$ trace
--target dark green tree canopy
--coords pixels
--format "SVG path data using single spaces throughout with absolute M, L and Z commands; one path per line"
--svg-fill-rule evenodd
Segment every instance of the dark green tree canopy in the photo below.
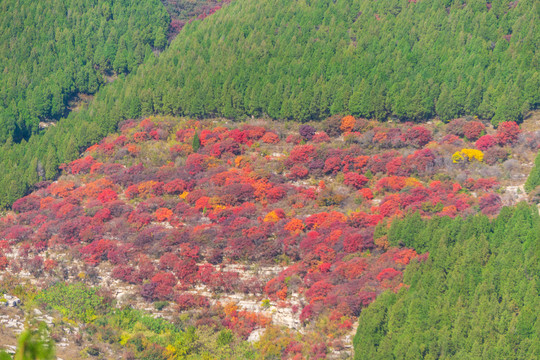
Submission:
M 533 191 L 539 187 L 540 185 L 540 150 L 535 160 L 535 162 L 527 180 L 525 184 L 525 191 L 529 193 Z
M 130 72 L 145 59 L 145 48 L 150 52 L 152 47 L 163 48 L 165 43 L 157 43 L 167 29 L 169 22 L 168 14 L 158 0 L 147 0 L 134 2 L 105 0 L 72 0 L 22 1 L 8 0 L 2 2 L 0 14 L 0 97 L 0 144 L 10 137 L 17 141 L 27 138 L 39 131 L 38 122 L 56 120 L 67 114 L 68 103 L 79 93 L 94 94 L 105 81 L 105 75 Z
M 497 123 L 503 120 L 519 120 L 527 110 L 538 107 L 540 79 L 537 48 L 540 38 L 538 30 L 538 3 L 532 0 L 511 1 L 451 1 L 431 0 L 415 1 L 320 0 L 293 2 L 281 0 L 259 1 L 238 0 L 203 21 L 188 25 L 158 61 L 145 66 L 134 76 L 107 92 L 108 99 L 114 98 L 118 106 L 134 95 L 156 112 L 196 116 L 220 115 L 231 118 L 267 114 L 272 117 L 300 120 L 319 119 L 338 113 L 381 118 L 392 116 L 417 121 L 437 115 L 446 120 L 465 115 L 477 115 Z
M 435 218 L 423 221 L 418 215 L 408 217 L 400 221 L 394 221 L 387 235 L 390 242 L 394 244 L 400 243 L 429 253 L 429 257 L 423 262 L 411 263 L 405 273 L 404 283 L 408 285 L 397 294 L 389 293 L 382 294 L 373 304 L 363 311 L 359 319 L 360 324 L 354 341 L 355 359 L 533 359 L 540 357 L 540 348 L 537 340 L 540 335 L 540 319 L 536 310 L 540 304 L 540 251 L 540 218 L 537 207 L 522 203 L 513 208 L 503 208 L 499 216 L 492 220 L 480 215 L 465 219 Z

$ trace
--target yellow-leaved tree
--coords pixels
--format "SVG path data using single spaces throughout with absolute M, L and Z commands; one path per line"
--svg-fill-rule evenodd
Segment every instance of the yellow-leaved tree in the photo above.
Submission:
M 452 160 L 454 163 L 458 163 L 465 160 L 468 160 L 469 162 L 476 161 L 482 162 L 484 157 L 484 153 L 482 151 L 475 149 L 462 149 L 461 151 L 455 152 L 452 156 Z

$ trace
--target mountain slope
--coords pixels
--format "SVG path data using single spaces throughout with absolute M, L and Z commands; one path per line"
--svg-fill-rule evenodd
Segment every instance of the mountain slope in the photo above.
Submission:
M 282 0 L 264 1 L 238 1 L 234 2 L 207 21 L 192 23 L 157 62 L 141 69 L 139 73 L 107 94 L 109 100 L 114 98 L 117 107 L 129 109 L 122 116 L 147 115 L 154 112 L 197 116 L 220 115 L 230 118 L 266 114 L 273 118 L 285 118 L 299 120 L 317 119 L 340 113 L 351 113 L 358 116 L 384 118 L 390 116 L 414 120 L 425 119 L 437 115 L 446 120 L 462 115 L 477 115 L 497 123 L 503 120 L 519 120 L 528 109 L 537 107 L 539 82 L 537 44 L 539 40 L 537 3 L 530 0 L 517 2 L 497 1 L 487 4 L 481 0 L 472 2 L 429 0 L 416 2 L 398 1 L 333 1 L 320 0 L 291 2 Z
M 1 3 L 0 20 L 0 104 L 0 143 L 11 137 L 17 141 L 37 133 L 39 121 L 49 121 L 61 118 L 67 114 L 68 102 L 79 93 L 94 94 L 105 81 L 104 75 L 130 72 L 151 54 L 152 48 L 163 48 L 166 44 L 166 33 L 170 18 L 158 0 L 148 0 L 132 2 L 104 0 L 74 0 L 22 1 L 8 0 Z
M 537 3 L 531 0 L 515 2 L 499 1 L 488 4 L 476 1 L 467 3 L 430 0 L 415 3 L 386 1 L 370 2 L 365 0 L 293 2 L 282 1 L 238 0 L 204 20 L 189 23 L 168 49 L 157 59 L 150 58 L 143 67 L 99 91 L 89 110 L 73 114 L 61 121 L 55 130 L 38 139 L 30 139 L 28 144 L 0 149 L 1 167 L 14 169 L 0 178 L 0 206 L 8 206 L 41 177 L 49 179 L 57 175 L 57 164 L 73 160 L 81 150 L 113 131 L 121 120 L 155 113 L 198 116 L 219 115 L 232 118 L 269 114 L 273 118 L 302 120 L 323 118 L 330 114 L 349 113 L 361 116 L 383 118 L 390 116 L 419 120 L 438 115 L 447 120 L 461 114 L 477 114 L 496 123 L 502 120 L 520 119 L 527 109 L 537 107 L 539 82 L 536 45 L 539 41 Z M 49 169 L 48 175 L 42 176 L 41 168 Z
M 364 307 L 386 290 L 398 291 L 404 286 L 402 271 L 412 262 L 428 260 L 429 256 L 416 253 L 432 249 L 432 242 L 415 242 L 420 226 L 396 227 L 386 234 L 387 225 L 411 212 L 419 213 L 413 225 L 425 217 L 473 216 L 477 213 L 496 215 L 503 204 L 514 204 L 519 198 L 506 189 L 517 180 L 509 180 L 529 169 L 525 166 L 536 154 L 538 134 L 503 124 L 495 130 L 476 121 L 457 121 L 419 126 L 368 121 L 347 116 L 311 126 L 256 120 L 238 124 L 220 119 L 197 120 L 158 116 L 139 121 L 129 120 L 120 123 L 120 132 L 87 149 L 84 156 L 63 167 L 63 175 L 55 182 L 41 182 L 31 194 L 16 201 L 10 214 L 0 219 L 0 270 L 18 277 L 11 282 L 17 286 L 24 278 L 45 288 L 60 281 L 80 282 L 110 290 L 116 299 L 142 310 L 171 301 L 164 317 L 186 319 L 181 326 L 209 327 L 212 334 L 229 329 L 242 339 L 261 337 L 256 347 L 265 358 L 322 358 L 328 352 L 346 359 L 352 326 Z M 45 301 L 53 308 L 73 304 L 69 300 L 55 304 Z M 485 136 L 498 142 L 485 149 Z M 104 313 L 102 323 L 105 332 L 110 315 Z M 398 247 L 398 240 L 404 241 L 408 248 Z M 489 133 L 475 142 L 471 141 L 485 132 Z M 66 306 L 80 314 L 78 307 Z
M 0 157 L 0 168 L 5 169 L 0 178 L 0 207 L 4 207 L 23 194 L 40 179 L 50 179 L 55 177 L 60 163 L 78 156 L 80 148 L 108 134 L 95 128 L 89 131 L 75 130 L 74 126 L 86 128 L 85 117 L 79 117 L 70 124 L 62 125 L 57 129 L 52 129 L 58 120 L 68 114 L 69 108 L 78 97 L 95 93 L 104 83 L 133 70 L 146 59 L 153 57 L 152 50 L 163 48 L 166 44 L 166 34 L 169 24 L 169 16 L 159 0 L 127 1 L 95 0 L 72 0 L 24 1 L 6 0 L 0 4 L 0 110 Z M 49 127 L 48 131 L 40 131 L 40 121 Z
M 540 357 L 540 348 L 536 340 L 540 334 L 537 310 L 539 304 L 539 270 L 540 220 L 537 207 L 522 204 L 513 208 L 504 208 L 496 219 L 489 221 L 484 215 L 462 219 L 435 218 L 431 220 L 422 220 L 417 216 L 393 223 L 388 235 L 389 242 L 429 251 L 429 260 L 409 266 L 405 273 L 404 282 L 409 289 L 396 294 L 387 293 L 378 298 L 377 302 L 363 311 L 359 319 L 360 325 L 355 340 L 355 359 L 434 359 L 438 358 L 455 359 L 531 359 Z

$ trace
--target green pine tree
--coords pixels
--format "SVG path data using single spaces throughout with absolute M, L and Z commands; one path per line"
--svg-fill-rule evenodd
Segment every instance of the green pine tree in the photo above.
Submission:
M 200 148 L 201 145 L 199 136 L 198 132 L 196 132 L 193 138 L 192 143 L 192 147 L 194 152 L 197 152 Z
M 58 157 L 56 151 L 54 147 L 50 146 L 47 153 L 45 164 L 45 178 L 50 180 L 55 178 L 58 172 L 58 168 L 59 164 Z
M 529 193 L 534 190 L 539 186 L 540 186 L 540 151 L 539 151 L 535 160 L 534 166 L 533 167 L 530 173 L 524 186 L 526 192 Z

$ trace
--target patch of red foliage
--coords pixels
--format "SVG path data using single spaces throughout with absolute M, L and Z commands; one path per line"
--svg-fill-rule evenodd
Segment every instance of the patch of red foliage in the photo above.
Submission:
M 71 249 L 89 266 L 111 262 L 113 277 L 138 286 L 141 296 L 150 301 L 162 299 L 176 302 L 179 310 L 209 307 L 209 299 L 192 293 L 195 286 L 203 286 L 215 293 L 243 292 L 286 304 L 298 293 L 303 300 L 299 316 L 307 323 L 335 309 L 334 320 L 339 328 L 348 329 L 361 310 L 387 289 L 398 291 L 402 286 L 402 273 L 411 261 L 423 261 L 427 255 L 418 255 L 414 250 L 390 247 L 381 236 L 374 242 L 376 226 L 385 229 L 394 218 L 416 211 L 425 217 L 467 215 L 479 210 L 488 215 L 497 214 L 502 201 L 496 193 L 497 179 L 470 178 L 460 182 L 445 178 L 433 181 L 431 177 L 443 168 L 463 137 L 475 141 L 480 150 L 515 144 L 521 131 L 515 123 L 501 123 L 495 135 L 481 135 L 487 128 L 478 121 L 453 120 L 437 144 L 430 130 L 423 126 L 374 126 L 364 119 L 345 117 L 338 126 L 352 141 L 346 145 L 307 125 L 289 141 L 283 133 L 260 126 L 216 127 L 196 121 L 177 123 L 170 119 L 146 119 L 140 122 L 128 121 L 120 126 L 121 134 L 111 136 L 90 148 L 84 157 L 66 165 L 64 173 L 70 175 L 45 185 L 13 204 L 15 214 L 0 221 L 0 249 L 4 254 L 17 247 L 22 260 L 31 259 L 26 266 L 51 272 L 57 264 L 47 260 L 41 262 L 36 257 L 48 248 Z M 267 326 L 269 319 L 232 307 L 225 307 L 221 323 L 245 337 L 255 328 Z M 237 271 L 228 271 L 224 265 L 242 263 L 275 264 L 276 259 L 289 264 L 274 278 L 264 283 L 256 279 L 243 279 Z M 17 269 L 18 265 L 0 254 L 0 269 Z M 197 131 L 201 145 L 197 152 L 193 152 L 192 139 Z M 260 156 L 261 147 L 268 153 L 279 152 L 282 156 Z

